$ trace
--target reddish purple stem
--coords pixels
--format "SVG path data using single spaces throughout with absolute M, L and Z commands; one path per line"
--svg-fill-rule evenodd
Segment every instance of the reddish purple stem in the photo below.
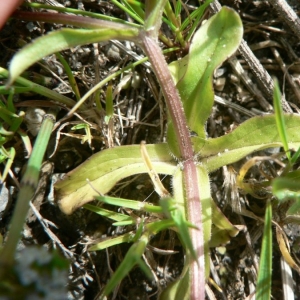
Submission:
M 191 299 L 205 299 L 205 282 L 204 247 L 204 241 L 202 221 L 202 208 L 200 200 L 200 194 L 198 182 L 198 176 L 196 166 L 194 159 L 194 154 L 186 119 L 183 108 L 182 102 L 173 80 L 169 71 L 168 66 L 158 44 L 155 40 L 145 34 L 142 36 L 143 48 L 151 63 L 155 74 L 160 84 L 174 128 L 178 141 L 183 167 L 183 182 L 185 189 L 187 216 L 188 221 L 198 227 L 198 230 L 192 229 L 190 231 L 192 242 L 197 255 L 198 261 L 193 261 L 190 269 L 191 283 Z

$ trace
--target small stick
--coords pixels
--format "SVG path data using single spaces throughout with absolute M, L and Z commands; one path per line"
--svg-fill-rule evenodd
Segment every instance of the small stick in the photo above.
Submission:
M 282 18 L 287 25 L 291 28 L 294 33 L 298 38 L 300 41 L 300 20 L 297 15 L 295 11 L 290 7 L 286 0 L 271 0 L 269 1 L 276 11 L 280 18 Z

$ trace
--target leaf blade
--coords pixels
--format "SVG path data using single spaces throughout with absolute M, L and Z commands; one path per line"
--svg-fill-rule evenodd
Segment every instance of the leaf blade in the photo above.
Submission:
M 87 183 L 86 179 L 89 179 L 91 185 L 102 194 L 106 194 L 119 180 L 135 174 L 147 173 L 146 167 L 140 154 L 140 145 L 132 145 L 130 146 L 125 146 L 104 150 L 94 155 L 89 159 L 74 170 L 68 173 L 63 180 L 55 184 L 55 191 L 57 199 L 59 199 L 59 205 L 62 211 L 67 214 L 72 213 L 75 209 L 92 200 L 94 197 L 100 195 Z M 148 153 L 155 168 L 158 173 L 167 174 L 171 175 L 177 166 L 170 155 L 166 144 L 157 144 L 155 145 L 146 145 Z
M 113 22 L 111 30 L 107 28 L 97 29 L 78 29 L 64 28 L 47 34 L 34 40 L 34 41 L 23 48 L 14 56 L 10 64 L 9 69 L 10 75 L 8 85 L 10 85 L 15 81 L 17 77 L 31 65 L 40 60 L 44 57 L 49 55 L 75 46 L 108 40 L 115 39 L 136 41 L 137 37 L 139 33 L 138 29 L 132 28 L 129 26 L 122 25 L 125 29 L 118 28 L 118 30 L 113 28 L 114 24 Z

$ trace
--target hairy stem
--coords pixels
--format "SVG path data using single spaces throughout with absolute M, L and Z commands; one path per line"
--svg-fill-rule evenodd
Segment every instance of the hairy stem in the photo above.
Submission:
M 154 72 L 160 84 L 174 128 L 178 141 L 183 168 L 183 182 L 185 189 L 187 216 L 188 221 L 197 226 L 199 230 L 191 229 L 190 231 L 192 242 L 197 255 L 197 261 L 193 261 L 190 269 L 191 283 L 191 299 L 205 299 L 205 278 L 204 255 L 204 242 L 202 220 L 202 209 L 200 199 L 200 193 L 198 183 L 196 165 L 194 159 L 194 154 L 186 119 L 180 97 L 169 71 L 168 66 L 157 42 L 145 32 L 142 36 L 142 41 L 144 50 L 150 61 Z

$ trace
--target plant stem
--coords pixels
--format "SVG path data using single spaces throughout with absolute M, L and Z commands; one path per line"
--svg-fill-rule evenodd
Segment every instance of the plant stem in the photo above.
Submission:
M 202 220 L 202 209 L 200 199 L 200 193 L 198 183 L 198 178 L 196 166 L 194 159 L 194 154 L 186 119 L 180 97 L 170 73 L 166 62 L 159 46 L 153 37 L 149 37 L 146 31 L 142 37 L 143 48 L 151 63 L 155 74 L 162 90 L 178 141 L 183 167 L 183 184 L 185 188 L 185 192 L 187 213 L 187 220 L 198 227 L 198 230 L 192 229 L 190 231 L 192 242 L 197 255 L 197 261 L 192 262 L 190 271 L 191 281 L 191 299 L 205 299 L 205 277 L 204 254 L 204 242 Z
M 0 280 L 7 267 L 11 267 L 14 261 L 15 253 L 20 236 L 29 208 L 29 202 L 33 197 L 39 181 L 39 175 L 43 158 L 48 145 L 49 140 L 55 122 L 56 108 L 54 111 L 45 115 L 43 123 L 34 146 L 34 148 L 30 157 L 26 171 L 21 182 L 21 187 L 19 192 L 15 209 L 12 218 L 9 232 L 7 240 L 0 254 Z

